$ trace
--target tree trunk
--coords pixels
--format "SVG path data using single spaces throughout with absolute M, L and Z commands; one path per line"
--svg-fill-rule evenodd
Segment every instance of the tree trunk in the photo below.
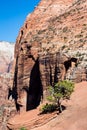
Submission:
M 60 99 L 58 99 L 58 108 L 60 114 L 62 112 L 62 108 Z

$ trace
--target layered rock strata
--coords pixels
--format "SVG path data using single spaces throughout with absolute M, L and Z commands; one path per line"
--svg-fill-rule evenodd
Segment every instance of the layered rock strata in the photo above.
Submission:
M 40 104 L 41 98 L 43 98 L 43 89 L 45 93 L 45 91 L 49 85 L 53 85 L 60 80 L 67 79 L 71 79 L 78 82 L 82 80 L 87 80 L 87 74 L 86 70 L 84 70 L 86 67 L 86 63 L 83 69 L 80 66 L 80 69 L 76 69 L 76 64 L 78 64 L 78 58 L 75 56 L 69 55 L 68 51 L 69 50 L 70 50 L 74 52 L 75 51 L 86 46 L 87 38 L 86 34 L 87 26 L 86 20 L 87 12 L 87 4 L 86 0 L 79 0 L 75 1 L 71 0 L 65 0 L 59 1 L 61 0 L 57 0 L 51 1 L 53 0 L 46 1 L 48 0 L 42 0 L 39 5 L 35 8 L 34 12 L 27 17 L 26 21 L 20 31 L 16 41 L 15 49 L 14 72 L 13 93 L 13 98 L 15 99 L 17 110 L 20 110 L 21 105 L 22 106 L 26 106 L 25 109 L 28 110 L 35 108 Z M 68 49 L 68 50 L 63 52 L 66 48 Z M 83 74 L 79 72 L 81 72 L 82 69 Z M 79 77 L 81 78 L 79 81 Z

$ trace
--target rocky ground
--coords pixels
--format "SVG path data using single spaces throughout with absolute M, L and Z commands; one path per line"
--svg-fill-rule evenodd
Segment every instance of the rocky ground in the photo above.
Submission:
M 62 114 L 59 115 L 55 114 L 46 114 L 46 117 L 45 115 L 41 117 L 39 116 L 38 115 L 39 112 L 38 109 L 34 110 L 31 111 L 26 113 L 22 113 L 21 115 L 18 115 L 13 118 L 9 120 L 8 125 L 9 127 L 14 129 L 15 130 L 18 128 L 22 128 L 23 127 L 27 128 L 27 130 L 33 129 L 34 130 L 58 130 L 56 129 L 63 130 L 87 130 L 87 111 L 86 113 L 87 109 L 87 97 L 86 99 L 87 93 L 87 82 L 84 81 L 84 82 L 79 83 L 75 85 L 75 90 L 73 94 L 72 95 L 70 100 L 66 102 L 67 101 L 62 102 L 64 103 L 62 104 L 66 106 L 66 110 L 64 110 Z
M 45 130 L 43 129 L 47 130 L 45 129 L 50 130 L 57 130 L 55 129 L 64 130 L 87 130 L 87 125 L 86 121 L 87 119 L 87 115 L 86 111 L 87 107 L 86 93 L 87 89 L 87 82 L 81 82 L 83 83 L 76 84 L 75 90 L 76 91 L 72 94 L 71 99 L 70 101 L 66 103 L 68 107 L 67 108 L 64 112 L 55 119 L 50 121 L 50 122 L 43 126 L 39 128 L 33 129 L 36 130 Z

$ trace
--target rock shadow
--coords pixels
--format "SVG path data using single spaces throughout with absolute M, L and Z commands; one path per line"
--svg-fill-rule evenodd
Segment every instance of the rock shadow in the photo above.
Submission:
M 16 59 L 15 70 L 14 75 L 13 88 L 11 90 L 9 87 L 8 94 L 8 99 L 9 99 L 11 95 L 13 100 L 14 98 L 16 109 L 17 111 L 21 111 L 20 110 L 21 105 L 17 103 L 18 96 L 17 89 L 17 82 L 18 68 L 18 55 Z
M 27 91 L 27 102 L 26 107 L 27 105 L 26 109 L 27 111 L 33 109 L 35 109 L 40 103 L 41 99 L 43 96 L 43 89 L 41 81 L 40 71 L 39 66 L 39 59 L 37 58 L 36 62 L 34 59 L 35 63 L 31 71 L 30 78 L 29 87 L 29 91 Z

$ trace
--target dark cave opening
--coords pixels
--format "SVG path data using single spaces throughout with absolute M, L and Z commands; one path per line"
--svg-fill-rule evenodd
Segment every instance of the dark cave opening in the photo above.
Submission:
M 64 64 L 66 71 L 67 73 L 67 71 L 71 66 L 71 60 L 67 60 L 69 61 L 65 61 Z
M 64 62 L 64 64 L 66 71 L 66 73 L 71 66 L 72 68 L 72 62 L 76 64 L 75 65 L 77 64 L 77 59 L 75 58 L 71 58 L 71 59 Z
M 38 58 L 35 62 L 35 63 L 31 71 L 30 78 L 29 87 L 29 91 L 27 93 L 27 104 L 25 105 L 27 105 L 26 109 L 27 111 L 33 109 L 35 109 L 40 103 L 41 99 L 43 96 L 43 89 L 40 76 L 39 61 L 39 60 Z
M 54 84 L 58 82 L 58 78 L 59 68 L 56 63 L 55 67 L 54 80 Z

